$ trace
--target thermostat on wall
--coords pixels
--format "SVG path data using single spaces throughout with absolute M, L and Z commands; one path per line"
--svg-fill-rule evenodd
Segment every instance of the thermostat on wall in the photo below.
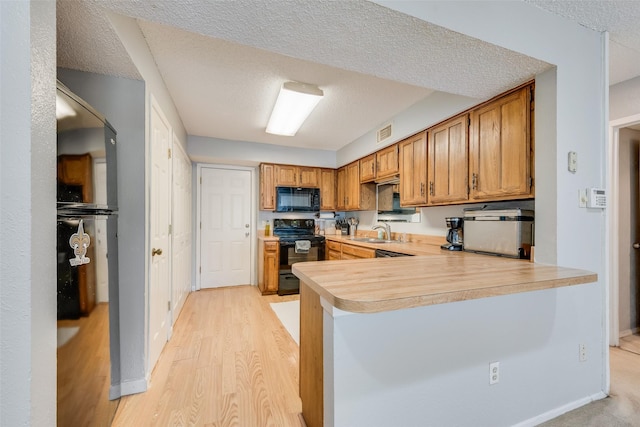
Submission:
M 604 189 L 594 188 L 587 188 L 587 208 L 606 208 L 606 193 Z

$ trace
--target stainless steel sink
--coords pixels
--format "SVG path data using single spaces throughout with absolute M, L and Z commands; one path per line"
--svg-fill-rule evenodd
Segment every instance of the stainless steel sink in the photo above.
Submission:
M 361 242 L 372 243 L 400 243 L 400 241 L 398 240 L 390 240 L 374 238 L 368 238 L 364 237 L 362 238 L 351 238 L 350 240 Z

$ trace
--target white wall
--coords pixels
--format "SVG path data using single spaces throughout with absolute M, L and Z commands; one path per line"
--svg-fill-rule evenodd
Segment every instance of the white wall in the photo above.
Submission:
M 118 150 L 118 197 L 119 211 L 118 218 L 119 294 L 120 354 L 120 370 L 119 375 L 122 393 L 127 394 L 143 390 L 145 386 L 145 361 L 144 357 L 145 345 L 144 337 L 145 277 L 146 271 L 141 254 L 145 254 L 145 241 L 146 220 L 145 211 L 146 175 L 143 167 L 145 160 L 145 82 L 59 68 L 57 71 L 59 80 L 104 115 L 117 132 Z M 117 360 L 114 360 L 114 368 L 117 368 Z
M 591 331 L 601 328 L 602 311 L 581 310 L 575 301 L 598 297 L 601 293 L 596 283 L 371 314 L 337 312 L 333 317 L 324 310 L 325 346 L 324 360 L 325 385 L 331 384 L 325 392 L 325 407 L 334 408 L 336 417 L 327 417 L 326 426 L 359 426 L 376 427 L 399 426 L 442 426 L 475 427 L 534 426 L 576 406 L 604 396 L 600 391 L 601 377 L 592 373 L 601 371 L 600 338 Z M 500 362 L 500 381 L 489 386 L 489 363 Z M 587 361 L 579 361 L 579 344 L 586 344 Z
M 614 120 L 639 114 L 640 112 L 640 102 L 638 101 L 640 98 L 640 77 L 635 78 L 624 82 L 622 82 L 610 87 L 610 114 L 609 116 L 610 120 Z
M 0 186 L 2 196 L 0 200 L 0 363 L 0 426 L 54 426 L 56 417 L 56 331 L 55 196 L 56 192 L 55 97 L 55 3 L 38 1 L 0 2 Z
M 335 151 L 298 148 L 251 142 L 223 140 L 215 138 L 196 136 L 188 136 L 188 154 L 193 161 L 201 163 L 218 164 L 226 164 L 242 166 L 256 166 L 262 163 L 276 163 L 333 168 L 336 168 L 336 155 Z
M 392 136 L 381 144 L 377 144 L 377 128 L 373 129 L 351 143 L 337 151 L 337 166 L 340 167 L 394 143 L 404 139 L 434 125 L 447 118 L 455 115 L 483 101 L 477 99 L 439 92 L 435 92 L 422 100 L 380 125 L 381 127 L 386 123 L 392 123 Z

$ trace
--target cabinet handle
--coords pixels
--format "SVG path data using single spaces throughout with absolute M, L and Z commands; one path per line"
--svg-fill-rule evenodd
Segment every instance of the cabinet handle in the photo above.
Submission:
M 472 176 L 472 188 L 473 190 L 477 190 L 478 188 L 478 177 L 476 173 L 473 173 Z
M 434 194 L 434 184 L 432 180 L 430 183 L 429 195 L 430 194 L 432 197 Z
M 424 187 L 425 187 L 424 183 L 421 182 L 420 187 L 420 192 L 421 196 L 424 196 Z
M 152 256 L 161 255 L 162 255 L 162 249 L 158 248 L 159 249 L 153 248 L 152 251 Z

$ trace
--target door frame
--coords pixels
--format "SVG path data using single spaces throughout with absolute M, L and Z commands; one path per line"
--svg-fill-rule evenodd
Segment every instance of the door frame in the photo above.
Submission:
M 633 125 L 640 124 L 640 114 L 638 114 L 611 121 L 609 123 L 609 187 L 608 191 L 609 193 L 607 211 L 607 226 L 609 254 L 608 258 L 609 266 L 609 276 L 608 274 L 609 291 L 608 295 L 609 299 L 608 305 L 609 317 L 609 346 L 619 346 L 619 258 L 618 246 L 620 229 L 618 221 L 619 210 L 618 206 L 619 194 L 619 133 L 620 129 Z
M 201 242 L 200 228 L 201 220 L 201 201 L 202 169 L 211 169 L 240 170 L 250 172 L 250 179 L 252 192 L 250 206 L 250 231 L 252 238 L 250 242 L 250 284 L 255 287 L 256 283 L 257 273 L 256 267 L 257 252 L 257 201 L 259 193 L 257 178 L 256 167 L 251 167 L 220 164 L 214 164 L 196 163 L 196 220 L 193 226 L 193 231 L 196 239 L 196 253 L 193 271 L 194 277 L 195 290 L 199 291 L 201 288 L 201 276 L 200 272 L 201 258 L 201 252 L 200 248 Z

